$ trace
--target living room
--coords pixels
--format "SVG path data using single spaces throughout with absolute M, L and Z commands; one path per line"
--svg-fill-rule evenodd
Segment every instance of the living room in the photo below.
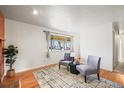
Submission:
M 1 79 L 3 82 L 3 86 L 12 87 L 16 85 L 15 82 L 16 80 L 17 85 L 22 88 L 25 87 L 53 87 L 68 87 L 96 87 L 123 87 L 124 83 L 124 77 L 123 73 L 115 72 L 113 70 L 114 59 L 113 57 L 114 53 L 113 44 L 113 39 L 114 35 L 113 28 L 113 22 L 119 22 L 123 20 L 124 10 L 123 11 L 124 6 L 110 6 L 112 5 L 104 6 L 85 6 L 81 5 L 77 6 L 69 5 L 65 6 L 47 5 L 46 6 L 40 5 L 26 5 L 18 6 L 14 5 L 10 6 L 7 5 L 0 6 L 1 15 L 4 21 L 2 21 L 4 29 L 2 28 L 4 32 L 3 36 L 0 41 L 5 44 L 2 48 L 8 48 L 8 46 L 13 45 L 17 48 L 18 52 L 14 63 L 13 68 L 15 72 L 14 76 L 10 77 L 6 77 L 9 67 L 6 61 L 6 57 L 4 57 L 3 70 L 4 72 Z M 58 64 L 60 60 L 64 58 L 65 53 L 70 53 L 70 54 L 74 53 L 73 58 L 81 64 L 87 64 L 87 60 L 89 55 L 101 57 L 100 64 L 100 82 L 97 78 L 97 75 L 93 76 L 93 78 L 88 75 L 86 83 L 83 76 L 73 74 L 66 70 L 66 66 L 61 66 L 60 70 Z M 50 76 L 57 76 L 60 75 L 62 80 L 55 81 L 51 83 L 45 83 L 50 79 L 54 78 Z M 78 85 L 73 85 L 77 82 L 81 81 Z M 44 73 L 47 73 L 47 76 L 45 77 Z M 63 82 L 61 82 L 65 80 L 67 85 Z M 74 81 L 75 77 L 78 81 Z M 44 79 L 39 79 L 43 76 Z M 57 46 L 61 44 L 61 47 Z M 71 81 L 67 80 L 71 78 Z M 40 82 L 46 82 L 44 83 L 38 83 Z M 70 85 L 68 86 L 68 82 Z M 59 74 L 56 73 L 59 72 Z M 38 76 L 41 75 L 41 77 Z

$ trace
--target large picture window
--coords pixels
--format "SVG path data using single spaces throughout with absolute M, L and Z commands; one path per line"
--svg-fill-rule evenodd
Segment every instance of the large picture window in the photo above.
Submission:
M 49 49 L 54 50 L 72 50 L 72 37 L 71 36 L 67 36 L 55 35 L 50 35 L 49 45 Z

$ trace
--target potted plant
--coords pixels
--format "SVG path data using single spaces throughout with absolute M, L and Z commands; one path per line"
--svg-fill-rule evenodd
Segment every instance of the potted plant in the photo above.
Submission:
M 13 45 L 10 45 L 6 48 L 4 48 L 4 55 L 6 58 L 6 62 L 9 66 L 9 70 L 7 72 L 7 77 L 13 77 L 15 74 L 15 70 L 13 69 L 13 65 L 16 60 L 16 57 L 18 53 L 18 48 Z

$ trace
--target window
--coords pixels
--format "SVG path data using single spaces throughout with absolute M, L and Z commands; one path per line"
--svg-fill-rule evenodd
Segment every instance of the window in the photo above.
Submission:
M 71 36 L 67 36 L 57 35 L 51 34 L 53 35 L 50 35 L 49 45 L 49 49 L 54 50 L 72 50 L 72 37 Z

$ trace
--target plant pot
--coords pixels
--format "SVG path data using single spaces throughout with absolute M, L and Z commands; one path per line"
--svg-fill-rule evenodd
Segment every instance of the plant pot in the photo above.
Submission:
M 15 75 L 15 70 L 13 68 L 12 70 L 8 70 L 7 73 L 7 77 L 14 77 Z

